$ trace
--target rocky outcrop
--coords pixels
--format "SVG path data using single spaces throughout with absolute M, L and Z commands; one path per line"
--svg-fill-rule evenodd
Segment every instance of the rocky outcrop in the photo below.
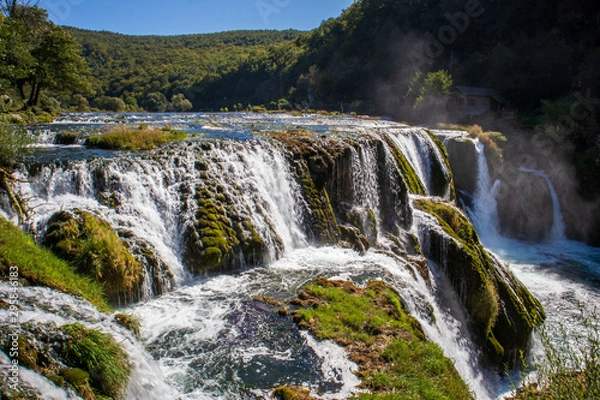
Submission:
M 519 351 L 527 349 L 529 339 L 534 327 L 542 323 L 545 318 L 542 306 L 510 272 L 483 248 L 471 223 L 461 212 L 452 205 L 425 200 L 417 200 L 414 205 L 435 217 L 441 230 L 431 227 L 424 228 L 422 244 L 424 254 L 437 263 L 450 280 L 470 318 L 472 331 L 484 350 L 489 361 L 500 368 L 507 363 L 514 366 L 519 360 Z
M 309 209 L 308 225 L 305 229 L 312 234 L 312 241 L 317 244 L 341 244 L 361 251 L 377 244 L 378 229 L 395 234 L 399 234 L 398 227 L 408 228 L 413 221 L 408 198 L 412 182 L 418 182 L 416 175 L 400 151 L 385 140 L 371 136 L 354 137 L 324 136 L 302 131 L 270 132 L 278 142 L 285 146 L 290 163 Z M 377 174 L 379 209 L 381 214 L 380 227 L 372 210 L 355 208 L 355 193 L 357 174 L 372 172 L 356 170 L 352 163 L 352 154 L 366 149 L 372 150 L 376 154 L 378 167 Z
M 239 268 L 249 265 L 257 265 L 265 262 L 268 250 L 263 238 L 254 228 L 248 215 L 233 207 L 234 201 L 216 187 L 214 191 L 208 190 L 205 185 L 210 180 L 206 179 L 204 186 L 197 186 L 196 195 L 197 206 L 193 220 L 186 226 L 184 234 L 184 263 L 194 274 L 198 274 L 209 271 L 221 271 Z
M 457 191 L 462 191 L 474 194 L 477 189 L 477 175 L 478 155 L 475 142 L 471 139 L 467 137 L 457 136 L 449 137 L 445 138 L 442 136 L 448 155 L 450 165 L 454 178 L 454 183 Z
M 551 230 L 554 221 L 552 196 L 546 180 L 541 176 L 505 168 L 500 178 L 501 185 L 497 194 L 499 223 L 501 232 L 505 236 L 527 241 L 539 242 L 547 239 Z

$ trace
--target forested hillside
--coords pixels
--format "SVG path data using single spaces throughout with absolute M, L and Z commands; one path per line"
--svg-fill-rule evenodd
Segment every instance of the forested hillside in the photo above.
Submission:
M 90 99 L 92 105 L 102 109 L 111 109 L 115 111 L 134 110 L 141 107 L 149 111 L 165 111 L 174 95 L 182 94 L 193 103 L 194 109 L 213 109 L 218 105 L 213 93 L 206 90 L 214 81 L 220 81 L 248 65 L 264 65 L 282 48 L 282 44 L 294 39 L 300 34 L 296 31 L 240 31 L 212 34 L 163 37 L 159 36 L 129 36 L 105 32 L 95 32 L 69 28 L 83 48 L 83 54 L 93 72 L 93 86 L 96 92 L 95 98 Z M 298 55 L 292 53 L 283 55 L 292 63 Z M 232 94 L 229 98 L 228 104 L 235 100 Z M 240 101 L 250 96 L 244 93 Z M 189 109 L 174 108 L 179 111 L 189 111 Z M 237 86 L 242 87 L 245 82 L 238 82 Z

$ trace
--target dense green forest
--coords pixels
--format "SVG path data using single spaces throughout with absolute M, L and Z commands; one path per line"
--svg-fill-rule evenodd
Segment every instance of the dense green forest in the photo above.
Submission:
M 432 108 L 428 98 L 443 99 L 455 84 L 493 88 L 508 100 L 512 111 L 511 129 L 524 128 L 536 134 L 537 141 L 575 164 L 584 196 L 594 197 L 600 189 L 593 183 L 600 181 L 600 83 L 600 3 L 596 0 L 481 0 L 358 0 L 338 17 L 330 19 L 311 32 L 244 31 L 184 36 L 131 36 L 58 27 L 44 20 L 45 13 L 25 7 L 31 17 L 13 15 L 5 8 L 0 27 L 0 90 L 3 97 L 1 106 L 8 109 L 37 107 L 52 113 L 60 109 L 130 111 L 203 111 L 292 108 L 329 110 L 387 115 L 412 122 L 436 122 L 449 118 L 442 107 Z M 78 62 L 73 37 L 90 69 Z M 494 121 L 468 121 L 477 122 L 507 129 L 505 124 Z M 55 54 L 70 54 L 65 58 L 57 58 Z M 58 70 L 73 73 L 49 74 Z M 27 23 L 35 28 L 26 30 Z
M 253 100 L 253 92 L 258 92 L 261 100 L 276 95 L 270 86 L 254 87 L 256 82 L 281 69 L 277 63 L 291 64 L 298 58 L 299 49 L 287 44 L 301 33 L 297 31 L 240 31 L 211 34 L 163 37 L 159 36 L 129 36 L 105 32 L 96 32 L 67 28 L 83 47 L 83 54 L 93 72 L 93 86 L 96 96 L 88 100 L 97 108 L 118 111 L 144 109 L 150 111 L 164 111 L 170 109 L 176 111 L 209 110 Z M 233 83 L 234 87 L 227 87 L 217 94 L 211 89 L 215 82 L 224 82 L 234 74 L 240 77 Z M 181 102 L 177 105 L 171 100 L 178 94 L 194 104 Z M 248 81 L 244 80 L 243 74 L 248 75 Z

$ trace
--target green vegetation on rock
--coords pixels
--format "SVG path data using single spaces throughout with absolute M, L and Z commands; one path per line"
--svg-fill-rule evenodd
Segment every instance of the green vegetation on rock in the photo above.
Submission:
M 426 195 L 427 191 L 420 179 L 411 165 L 405 156 L 392 139 L 387 136 L 386 135 L 385 139 L 389 147 L 392 151 L 398 167 L 407 184 L 409 189 L 412 194 L 421 195 Z
M 442 196 L 448 187 L 450 188 L 450 200 L 456 200 L 456 191 L 454 182 L 454 178 L 447 149 L 444 145 L 431 131 L 427 130 L 429 136 L 436 146 L 442 156 L 445 167 L 450 174 L 448 177 L 436 162 L 432 167 L 433 169 L 434 167 L 433 176 L 434 185 L 436 189 L 435 192 Z
M 276 400 L 314 400 L 314 398 L 310 395 L 310 391 L 306 389 L 294 387 L 280 387 L 275 389 L 272 395 Z
M 58 351 L 68 365 L 78 368 L 85 373 L 78 373 L 80 382 L 88 373 L 91 388 L 97 396 L 106 396 L 116 400 L 124 398 L 125 392 L 131 369 L 127 360 L 126 354 L 111 336 L 94 329 L 90 329 L 81 324 L 77 323 L 63 326 L 61 330 L 68 336 Z
M 371 393 L 358 394 L 357 399 L 473 399 L 466 384 L 462 381 L 451 360 L 447 359 L 438 346 L 426 340 L 417 320 L 407 314 L 397 293 L 390 287 L 379 281 L 370 281 L 364 289 L 347 282 L 320 279 L 315 283 L 306 287 L 292 303 L 302 308 L 294 312 L 294 318 L 301 328 L 307 329 L 320 340 L 331 339 L 345 347 L 351 359 L 358 364 L 364 387 Z
M 66 293 L 82 297 L 92 303 L 102 311 L 108 311 L 110 308 L 105 300 L 102 285 L 79 273 L 68 263 L 60 259 L 53 253 L 36 245 L 32 238 L 8 221 L 0 218 L 0 256 L 1 280 L 8 280 L 11 265 L 19 268 L 19 277 L 32 285 L 38 285 L 48 287 Z
M 101 135 L 89 137 L 86 142 L 88 146 L 108 150 L 149 150 L 166 143 L 170 142 L 183 140 L 188 137 L 187 133 L 179 131 L 163 130 L 155 128 L 149 128 L 143 125 L 136 129 L 121 125 L 117 125 Z
M 86 275 L 103 286 L 105 295 L 115 302 L 127 301 L 136 298 L 143 272 L 142 266 L 126 248 L 123 241 L 117 236 L 108 223 L 87 212 L 77 210 L 73 213 L 63 211 L 56 214 L 49 220 L 47 229 L 42 243 L 58 256 L 74 265 L 79 273 Z
M 59 327 L 55 322 L 38 322 L 23 322 L 18 337 L 18 361 L 20 366 L 35 372 L 51 381 L 57 386 L 72 389 L 82 398 L 88 400 L 124 400 L 131 369 L 127 356 L 120 344 L 117 343 L 111 335 L 78 323 L 64 325 Z M 13 343 L 10 335 L 15 332 L 9 326 L 0 326 L 0 348 L 8 354 L 12 349 Z M 36 398 L 23 387 L 11 388 L 2 384 L 3 394 L 11 398 Z
M 518 362 L 518 352 L 527 348 L 530 335 L 534 328 L 543 322 L 545 316 L 542 306 L 510 272 L 491 258 L 483 247 L 471 222 L 457 209 L 449 204 L 421 199 L 415 201 L 415 205 L 422 210 L 434 216 L 444 231 L 453 239 L 449 240 L 432 233 L 430 239 L 430 257 L 443 267 L 453 286 L 460 296 L 475 329 L 476 336 L 484 346 L 485 353 L 490 361 L 499 366 L 505 363 L 513 364 Z
M 213 195 L 208 189 L 198 186 L 196 196 L 198 206 L 195 217 L 196 223 L 188 225 L 184 235 L 186 243 L 184 257 L 186 264 L 196 273 L 219 269 L 241 267 L 237 264 L 242 253 L 245 263 L 252 264 L 261 262 L 266 251 L 266 246 L 264 240 L 252 225 L 251 221 L 237 213 L 232 206 L 233 202 L 224 194 L 220 193 Z

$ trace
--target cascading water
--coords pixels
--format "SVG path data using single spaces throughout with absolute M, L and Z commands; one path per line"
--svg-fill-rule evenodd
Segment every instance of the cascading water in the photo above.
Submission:
M 137 366 L 129 388 L 128 398 L 201 399 L 265 398 L 276 385 L 306 386 L 315 394 L 327 399 L 348 398 L 360 382 L 352 372 L 357 369 L 340 347 L 331 343 L 320 343 L 298 330 L 289 317 L 283 319 L 254 298 L 260 294 L 284 301 L 294 297 L 302 286 L 319 277 L 351 280 L 360 284 L 372 279 L 383 279 L 396 288 L 411 314 L 419 320 L 428 338 L 438 343 L 480 400 L 493 398 L 497 393 L 495 377 L 480 366 L 480 355 L 474 348 L 468 329 L 467 318 L 445 275 L 431 262 L 429 283 L 419 273 L 412 255 L 384 253 L 392 244 L 385 234 L 414 234 L 426 242 L 425 229 L 440 229 L 429 215 L 407 204 L 408 211 L 401 208 L 399 173 L 385 138 L 386 134 L 400 148 L 430 194 L 434 189 L 434 163 L 443 175 L 450 175 L 437 147 L 428 133 L 385 121 L 235 114 L 217 116 L 201 114 L 123 115 L 127 123 L 158 125 L 168 123 L 193 135 L 188 142 L 141 153 L 93 151 L 80 146 L 44 146 L 44 152 L 21 173 L 18 191 L 34 211 L 29 227 L 41 236 L 49 219 L 56 211 L 82 209 L 93 213 L 110 223 L 121 236 L 148 246 L 164 265 L 162 288 L 157 291 L 148 277 L 142 301 L 128 309 L 142 320 L 142 346 L 96 310 L 56 321 L 54 310 L 75 299 L 46 289 L 45 311 L 30 313 L 30 321 L 54 320 L 60 324 L 80 318 L 126 342 L 127 351 Z M 301 188 L 289 161 L 296 156 L 271 139 L 252 134 L 260 129 L 279 131 L 290 127 L 311 129 L 324 135 L 330 132 L 348 136 L 354 144 L 348 147 L 348 163 L 335 173 L 351 177 L 350 188 L 337 187 L 344 209 L 358 210 L 361 227 L 374 223 L 376 247 L 367 251 L 315 246 L 306 227 L 311 217 L 305 188 Z M 267 251 L 253 263 L 247 263 L 243 253 L 230 262 L 237 272 L 224 275 L 192 274 L 185 261 L 186 233 L 195 227 L 202 212 L 197 200 L 205 195 L 228 206 L 223 214 L 253 228 Z M 73 114 L 50 126 L 50 131 L 73 129 L 87 130 L 115 121 L 117 115 Z M 476 211 L 485 209 L 483 192 L 476 202 Z M 323 168 L 316 154 L 310 160 L 318 172 Z M 56 398 L 69 398 L 69 394 L 59 393 Z M 440 196 L 450 199 L 449 189 Z M 153 383 L 156 392 L 146 394 Z M 11 211 L 5 208 L 4 215 L 12 217 Z
M 546 242 L 537 244 L 524 242 L 504 237 L 499 232 L 497 205 L 495 196 L 500 181 L 492 185 L 483 146 L 478 145 L 478 187 L 474 199 L 474 206 L 469 213 L 484 245 L 510 265 L 510 269 L 542 303 L 547 315 L 545 326 L 548 337 L 552 340 L 556 335 L 558 342 L 552 342 L 558 349 L 565 345 L 559 340 L 567 340 L 572 348 L 577 348 L 586 342 L 578 340 L 585 331 L 582 321 L 581 310 L 588 315 L 600 307 L 600 295 L 597 290 L 600 285 L 600 249 L 589 247 L 585 244 L 565 239 L 565 226 L 557 194 L 549 177 L 542 171 L 520 168 L 521 172 L 539 176 L 545 179 L 552 196 L 554 222 Z M 539 342 L 530 365 L 543 361 L 543 351 Z M 521 376 L 515 376 L 515 381 L 520 380 Z
M 474 195 L 474 205 L 470 215 L 480 237 L 491 240 L 498 236 L 499 227 L 496 194 L 500 182 L 492 183 L 486 158 L 484 145 L 476 140 L 477 158 L 478 162 L 477 167 L 477 189 Z
M 443 169 L 443 173 L 449 178 L 452 174 L 447 170 L 439 150 L 427 132 L 422 129 L 404 129 L 399 131 L 393 130 L 388 131 L 389 136 L 402 152 L 405 156 L 426 189 L 428 194 L 433 195 L 435 191 L 434 186 L 433 168 L 436 164 Z M 450 187 L 440 196 L 447 199 L 450 199 Z

